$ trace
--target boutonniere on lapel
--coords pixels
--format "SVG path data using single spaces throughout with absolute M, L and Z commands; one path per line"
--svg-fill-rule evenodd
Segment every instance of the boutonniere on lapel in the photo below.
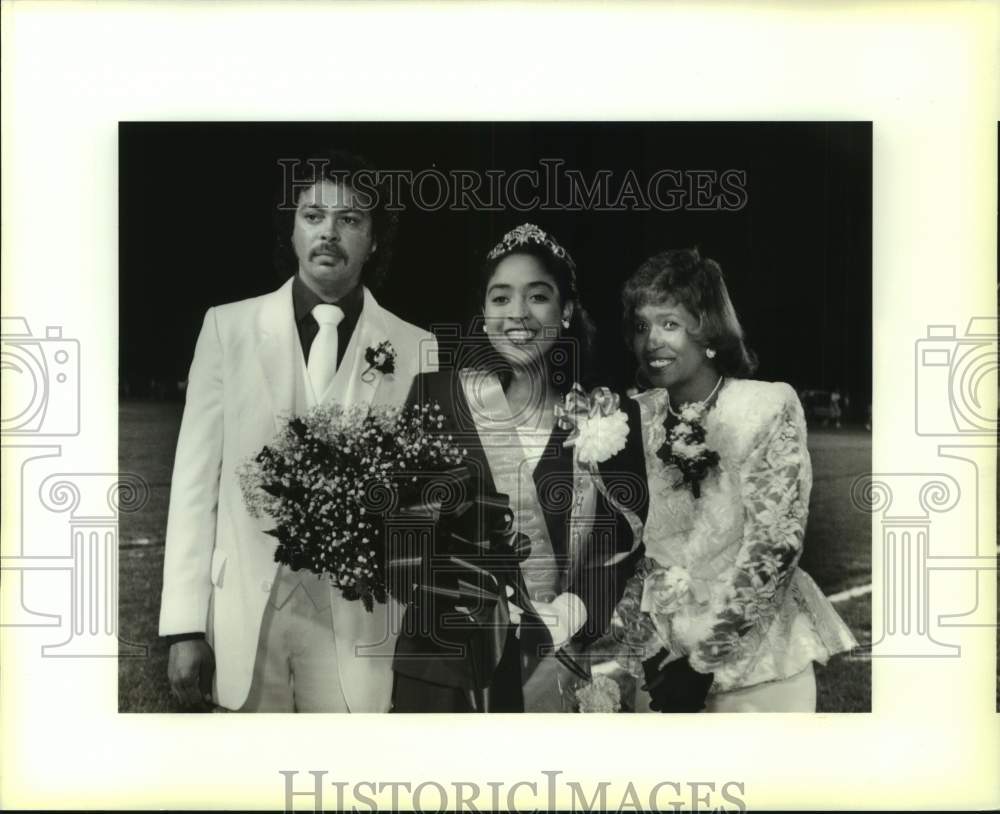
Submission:
M 375 346 L 369 346 L 365 351 L 365 360 L 368 366 L 361 374 L 362 382 L 371 383 L 376 379 L 375 374 L 392 375 L 395 369 L 396 352 L 390 341 L 386 340 Z

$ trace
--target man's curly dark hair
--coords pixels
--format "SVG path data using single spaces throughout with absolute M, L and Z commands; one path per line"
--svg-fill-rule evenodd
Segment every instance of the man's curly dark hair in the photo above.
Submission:
M 377 244 L 377 249 L 362 270 L 361 282 L 373 291 L 380 287 L 387 275 L 398 225 L 398 213 L 387 208 L 390 203 L 388 185 L 369 161 L 361 155 L 333 148 L 294 158 L 279 159 L 279 176 L 273 210 L 273 218 L 276 240 L 274 256 L 276 270 L 282 278 L 295 274 L 298 269 L 298 260 L 291 242 L 297 203 L 302 193 L 318 182 L 325 180 L 348 184 L 366 203 L 370 200 L 370 207 L 366 206 L 372 218 L 373 239 Z

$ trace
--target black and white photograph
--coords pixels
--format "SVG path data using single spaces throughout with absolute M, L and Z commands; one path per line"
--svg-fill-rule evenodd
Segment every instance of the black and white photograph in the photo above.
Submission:
M 871 529 L 851 489 L 872 470 L 872 131 L 871 122 L 525 122 L 331 123 L 121 122 L 119 129 L 119 466 L 149 484 L 149 502 L 120 519 L 119 616 L 123 641 L 151 645 L 149 657 L 119 659 L 120 712 L 667 713 L 871 711 Z
M 0 800 L 5 810 L 546 811 L 993 810 L 998 807 L 1000 656 L 997 637 L 998 213 L 1000 6 L 987 0 L 529 2 L 247 2 L 0 0 L 2 106 L 0 384 Z

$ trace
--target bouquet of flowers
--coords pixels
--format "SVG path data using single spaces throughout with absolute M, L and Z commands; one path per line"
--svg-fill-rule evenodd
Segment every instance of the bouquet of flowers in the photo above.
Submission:
M 417 474 L 451 469 L 463 462 L 465 454 L 443 430 L 444 417 L 438 404 L 416 404 L 406 408 L 344 408 L 339 405 L 322 405 L 304 415 L 288 418 L 274 441 L 241 466 L 239 474 L 244 500 L 252 516 L 272 518 L 276 526 L 266 532 L 278 539 L 275 560 L 295 570 L 304 569 L 326 577 L 350 600 L 361 600 L 370 612 L 374 603 L 387 601 L 386 558 L 381 519 L 397 501 L 401 484 L 418 481 Z
M 577 687 L 574 694 L 577 705 L 577 710 L 582 713 L 612 713 L 622 711 L 621 692 L 618 682 L 608 676 L 599 674 L 590 681 Z
M 598 713 L 631 712 L 635 709 L 636 681 L 623 665 L 625 655 L 629 650 L 628 645 L 617 636 L 610 632 L 578 653 L 572 662 L 562 661 L 569 671 L 561 676 L 560 685 L 564 684 L 562 707 L 565 712 Z

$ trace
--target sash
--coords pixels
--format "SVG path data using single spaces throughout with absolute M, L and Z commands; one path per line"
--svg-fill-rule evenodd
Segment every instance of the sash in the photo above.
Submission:
M 526 535 L 531 540 L 531 554 L 520 566 L 529 595 L 535 601 L 550 601 L 564 589 L 565 569 L 557 562 L 533 479 L 533 462 L 528 458 L 498 378 L 488 371 L 462 369 L 458 375 L 497 491 L 510 496 L 510 507 L 514 516 L 514 530 Z

